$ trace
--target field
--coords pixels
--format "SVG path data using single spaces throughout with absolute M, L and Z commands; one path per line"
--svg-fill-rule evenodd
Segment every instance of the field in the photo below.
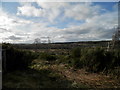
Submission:
M 55 44 L 51 46 L 46 44 L 46 47 L 43 48 L 41 47 L 45 45 L 36 45 L 38 46 L 32 45 L 18 45 L 8 44 L 4 43 L 2 47 L 4 49 L 5 49 L 2 54 L 6 53 L 6 59 L 3 54 L 3 89 L 6 88 L 120 88 L 120 50 L 118 49 L 111 50 L 107 51 L 105 47 L 107 45 L 104 41 L 104 46 L 100 47 L 101 43 L 100 45 L 98 41 L 97 45 L 94 41 L 94 46 L 91 46 L 91 44 L 87 44 L 86 43 L 87 47 L 83 47 L 85 44 L 81 47 L 80 48 L 81 44 L 77 45 L 69 44 L 62 44 L 57 45 Z M 70 47 L 70 45 L 72 46 L 74 47 Z M 66 47 L 68 46 L 69 48 Z

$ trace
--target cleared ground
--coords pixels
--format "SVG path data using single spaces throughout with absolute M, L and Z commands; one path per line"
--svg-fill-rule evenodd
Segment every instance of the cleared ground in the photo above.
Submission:
M 42 60 L 34 60 L 32 65 L 28 68 L 30 69 L 19 71 L 15 71 L 11 73 L 7 73 L 4 77 L 3 75 L 3 88 L 120 88 L 120 83 L 117 79 L 113 79 L 112 77 L 100 74 L 86 72 L 84 69 L 79 69 L 77 70 L 72 68 L 65 64 L 57 64 L 54 62 L 50 62 Z

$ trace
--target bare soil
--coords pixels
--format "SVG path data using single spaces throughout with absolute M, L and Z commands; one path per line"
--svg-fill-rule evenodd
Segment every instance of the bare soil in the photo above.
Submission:
M 120 88 L 120 84 L 119 80 L 117 80 L 114 78 L 108 75 L 100 74 L 96 73 L 92 73 L 88 72 L 83 69 L 77 69 L 77 70 L 73 68 L 68 68 L 67 65 L 61 64 L 59 65 L 52 65 L 50 68 L 57 72 L 58 72 L 63 76 L 65 77 L 69 80 L 71 80 L 75 82 L 76 83 L 84 83 L 82 84 L 90 86 L 92 88 Z

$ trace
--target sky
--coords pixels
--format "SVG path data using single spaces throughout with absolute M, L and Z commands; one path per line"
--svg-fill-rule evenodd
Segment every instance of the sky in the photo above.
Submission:
M 113 34 L 115 31 L 114 27 L 115 28 L 118 24 L 118 9 L 117 2 L 41 2 L 35 1 L 37 2 L 0 2 L 0 37 L 0 42 L 17 43 L 33 43 L 36 38 L 40 38 L 41 42 L 47 42 L 47 37 L 49 37 L 52 43 L 53 42 L 67 42 L 88 41 L 94 41 L 107 40 L 111 40 Z

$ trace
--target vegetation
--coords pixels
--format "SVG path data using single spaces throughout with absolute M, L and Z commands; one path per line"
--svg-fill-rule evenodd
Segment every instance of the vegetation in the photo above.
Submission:
M 37 54 L 34 53 L 30 51 L 28 51 L 17 49 L 11 46 L 13 45 L 4 43 L 2 46 L 2 49 L 6 50 L 2 52 L 3 58 L 3 63 L 6 63 L 4 64 L 3 65 L 3 71 L 7 70 L 8 71 L 12 71 L 16 70 L 23 69 L 27 68 L 31 63 L 33 59 L 37 58 Z M 4 57 L 4 53 L 6 53 L 5 55 Z M 6 62 L 5 60 L 6 57 Z
M 69 80 L 65 77 L 56 71 L 52 70 L 52 65 L 46 65 L 46 61 L 44 60 L 34 60 L 34 63 L 29 69 L 25 70 L 20 70 L 14 71 L 10 73 L 5 74 L 3 77 L 3 86 L 4 90 L 6 88 L 35 88 L 39 89 L 44 88 L 88 88 L 89 86 L 79 83 L 76 83 L 70 80 Z
M 59 62 L 66 63 L 76 68 L 86 68 L 87 71 L 94 72 L 100 72 L 104 71 L 106 73 L 112 71 L 111 69 L 119 68 L 120 66 L 120 50 L 115 50 L 107 51 L 103 48 L 98 47 L 94 48 L 78 48 L 80 47 L 74 48 L 72 49 L 70 55 L 51 55 L 48 53 L 37 53 L 29 51 L 17 49 L 12 46 L 12 45 L 3 43 L 2 48 L 6 50 L 6 68 L 8 71 L 16 69 L 20 69 L 28 67 L 31 63 L 33 59 L 37 58 L 49 61 L 52 61 L 59 60 Z
M 46 60 L 49 61 L 53 61 L 57 59 L 58 58 L 54 55 L 51 55 L 47 53 L 43 52 L 45 53 L 40 53 L 39 58 L 40 59 Z
M 3 87 L 6 88 L 8 87 L 13 88 L 13 87 L 20 88 L 36 88 L 34 87 L 41 88 L 45 88 L 51 86 L 51 88 L 56 87 L 65 87 L 74 88 L 89 87 L 89 85 L 82 85 L 81 83 L 77 82 L 77 83 L 73 81 L 66 79 L 67 75 L 63 77 L 62 74 L 65 73 L 67 74 L 68 72 L 68 77 L 71 72 L 72 72 L 71 69 L 68 71 L 67 72 L 64 70 L 66 67 L 61 69 L 61 66 L 59 65 L 67 65 L 67 69 L 68 68 L 72 68 L 75 70 L 85 69 L 87 72 L 92 73 L 98 73 L 102 72 L 104 74 L 111 75 L 118 79 L 119 81 L 120 77 L 120 51 L 119 49 L 115 50 L 117 49 L 107 51 L 105 48 L 99 47 L 86 47 L 82 48 L 78 47 L 72 49 L 68 51 L 70 53 L 62 54 L 53 54 L 49 53 L 32 51 L 23 49 L 17 49 L 11 44 L 3 43 L 2 45 L 2 49 L 4 49 L 2 54 L 3 56 L 3 72 L 8 72 L 3 74 Z M 73 75 L 71 73 L 71 76 L 73 79 L 74 81 Z M 55 66 L 56 68 L 56 69 L 54 68 Z M 59 71 L 60 69 L 61 73 Z M 75 80 L 78 81 L 80 80 Z M 29 85 L 28 83 L 29 80 Z M 33 86 L 32 84 L 33 82 Z
M 65 56 L 61 57 L 61 61 L 62 63 L 66 63 L 75 68 L 85 68 L 87 71 L 92 72 L 99 72 L 110 73 L 110 72 L 114 74 L 114 75 L 118 75 L 119 76 L 118 74 L 120 73 L 118 69 L 117 71 L 115 68 L 118 68 L 116 69 L 120 68 L 120 50 L 118 50 L 106 51 L 105 49 L 98 47 L 94 48 L 75 48 L 72 50 L 70 55 Z M 116 70 L 116 72 L 114 71 Z M 113 71 L 115 72 L 112 72 Z

